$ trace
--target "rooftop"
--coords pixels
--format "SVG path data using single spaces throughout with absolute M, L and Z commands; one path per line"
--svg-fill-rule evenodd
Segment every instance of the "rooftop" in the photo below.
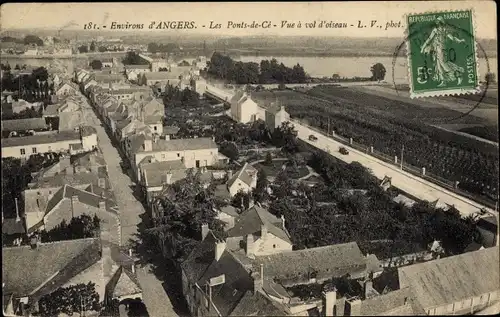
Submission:
M 494 247 L 453 256 L 418 264 L 402 267 L 398 269 L 399 273 L 400 284 L 402 288 L 409 286 L 412 287 L 418 300 L 425 309 L 457 302 L 494 291 L 500 290 L 499 267 L 499 249 Z
M 157 81 L 166 80 L 179 80 L 179 76 L 182 75 L 182 71 L 181 73 L 177 72 L 148 72 L 144 74 L 147 80 L 159 80 Z
M 37 288 L 52 280 L 67 274 L 75 276 L 89 265 L 89 261 L 76 261 L 78 256 L 83 255 L 93 256 L 100 251 L 100 242 L 96 239 L 78 239 L 42 244 L 35 249 L 28 246 L 2 248 L 2 279 L 5 284 L 3 291 L 6 294 L 14 293 L 18 296 L 26 296 L 35 292 Z
M 251 165 L 247 163 L 245 163 L 238 173 L 236 173 L 233 177 L 229 179 L 227 183 L 230 188 L 234 183 L 238 179 L 249 186 L 251 186 L 253 179 L 257 175 L 258 171 Z
M 1 120 L 1 131 L 17 131 L 38 130 L 42 130 L 48 128 L 47 124 L 44 118 L 31 118 L 27 119 Z
M 28 146 L 30 145 L 45 144 L 58 142 L 65 141 L 70 141 L 74 140 L 76 143 L 80 143 L 80 133 L 73 131 L 59 131 L 58 133 L 42 135 L 27 136 L 23 137 L 18 137 L 6 138 L 2 139 L 2 147 Z
M 153 151 L 188 151 L 193 150 L 214 149 L 218 149 L 217 144 L 210 138 L 194 138 L 192 139 L 184 139 L 166 140 L 160 139 L 155 143 L 153 143 Z
M 286 280 L 302 274 L 308 271 L 327 272 L 330 277 L 334 276 L 337 277 L 356 271 L 360 268 L 366 267 L 366 260 L 355 242 L 346 243 L 308 249 L 292 251 L 286 251 L 281 253 L 264 256 L 257 256 L 255 260 L 258 264 L 263 264 L 265 275 L 271 277 Z

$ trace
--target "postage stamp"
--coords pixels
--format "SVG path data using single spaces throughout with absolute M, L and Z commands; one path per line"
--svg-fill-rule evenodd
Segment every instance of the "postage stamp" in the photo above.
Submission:
M 410 87 L 410 98 L 480 93 L 479 82 L 478 63 L 473 14 L 472 10 L 453 11 L 413 14 L 407 15 L 407 52 Z

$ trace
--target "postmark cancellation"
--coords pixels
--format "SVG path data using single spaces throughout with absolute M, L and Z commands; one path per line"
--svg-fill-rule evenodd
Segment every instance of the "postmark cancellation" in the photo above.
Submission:
M 474 15 L 473 10 L 461 10 L 453 11 L 412 14 L 406 15 L 407 27 L 407 35 L 406 39 L 408 64 L 408 74 L 410 86 L 410 98 L 481 93 L 478 70 L 477 43 L 475 38 Z

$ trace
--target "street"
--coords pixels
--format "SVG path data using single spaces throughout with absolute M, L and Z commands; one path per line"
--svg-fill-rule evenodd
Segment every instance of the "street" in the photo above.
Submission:
M 108 167 L 108 175 L 119 207 L 122 232 L 121 240 L 123 246 L 131 246 L 141 244 L 140 237 L 138 233 L 138 226 L 142 221 L 141 217 L 146 212 L 142 203 L 138 200 L 134 194 L 134 184 L 130 177 L 124 174 L 120 166 L 121 157 L 118 151 L 113 145 L 105 129 L 96 115 L 94 111 L 89 111 L 89 116 L 90 122 L 97 130 L 99 145 Z M 179 316 L 175 312 L 160 279 L 151 270 L 149 265 L 137 268 L 137 278 L 143 290 L 143 300 L 151 317 Z
M 308 143 L 329 153 L 333 156 L 347 163 L 356 161 L 372 171 L 377 178 L 382 179 L 386 176 L 392 177 L 392 185 L 422 200 L 426 200 L 432 202 L 438 199 L 450 205 L 454 205 L 460 212 L 464 216 L 476 213 L 482 208 L 492 214 L 496 214 L 492 210 L 468 199 L 460 196 L 423 179 L 401 170 L 396 166 L 382 161 L 374 157 L 347 146 L 310 128 L 303 125 L 298 122 L 291 120 L 298 133 L 298 138 Z M 341 146 L 349 149 L 349 155 L 343 155 L 338 151 Z M 311 134 L 316 136 L 319 139 L 311 142 L 308 138 Z

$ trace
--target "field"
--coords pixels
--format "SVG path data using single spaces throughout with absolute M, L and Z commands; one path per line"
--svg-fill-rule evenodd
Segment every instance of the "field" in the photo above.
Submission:
M 498 147 L 428 125 L 444 123 L 451 118 L 455 118 L 460 112 L 443 108 L 423 108 L 345 88 L 325 87 L 315 87 L 306 94 L 290 91 L 260 92 L 251 95 L 256 99 L 269 100 L 280 99 L 292 117 L 303 120 L 321 129 L 327 130 L 330 119 L 330 130 L 341 136 L 348 138 L 352 137 L 356 143 L 368 146 L 391 157 L 399 155 L 403 144 L 405 162 L 416 167 L 426 167 L 427 173 L 452 181 L 458 181 L 460 188 L 469 192 L 494 199 L 497 195 Z M 484 119 L 471 116 L 466 116 L 453 123 L 468 124 L 484 124 Z

